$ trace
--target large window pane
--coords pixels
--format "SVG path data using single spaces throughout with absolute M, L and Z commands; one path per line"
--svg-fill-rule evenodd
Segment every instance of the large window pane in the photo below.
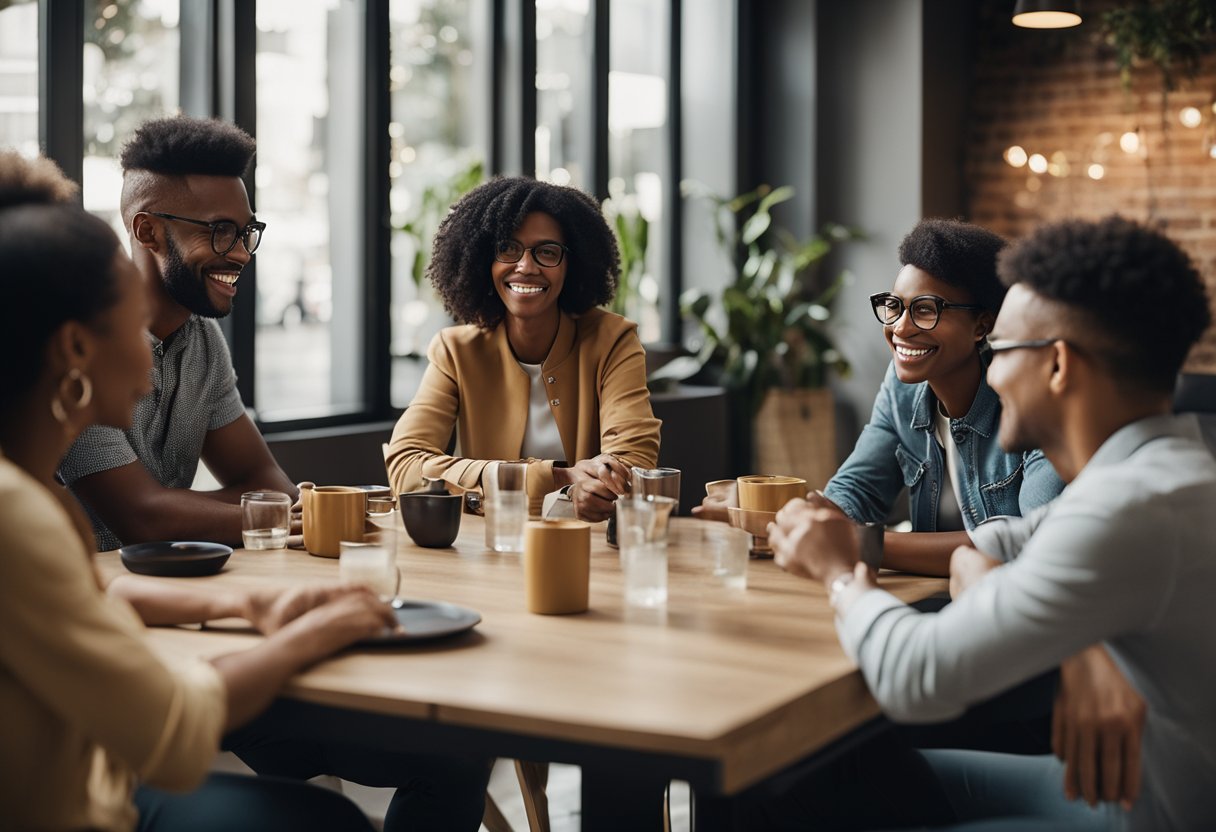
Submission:
M 590 59 L 594 52 L 590 0 L 536 0 L 537 71 L 536 178 L 560 184 L 569 184 L 586 190 L 591 188 L 591 132 L 593 128 Z
M 90 0 L 86 5 L 83 75 L 84 129 L 83 190 L 84 207 L 110 221 L 126 245 L 129 241 L 120 216 L 121 172 L 118 156 L 122 146 L 143 121 L 175 112 L 178 106 L 179 36 L 178 30 L 179 0 Z
M 324 415 L 361 408 L 363 255 L 360 219 L 364 212 L 362 123 L 364 116 L 362 7 L 351 0 L 258 0 L 257 8 L 256 90 L 257 94 L 257 216 L 268 224 L 257 258 L 256 403 L 260 418 L 270 420 Z
M 32 157 L 38 154 L 38 29 L 37 4 L 31 0 L 19 1 L 14 4 L 0 4 L 0 147 L 16 149 L 24 155 Z
M 407 406 L 421 378 L 424 363 L 420 360 L 433 333 L 449 322 L 423 274 L 434 230 L 452 201 L 483 178 L 489 131 L 489 0 L 393 0 L 390 4 L 391 46 L 390 68 L 391 112 L 390 202 L 394 232 L 392 240 L 392 404 Z
M 610 14 L 609 131 L 609 214 L 619 214 L 618 230 L 622 225 L 637 243 L 642 237 L 643 219 L 647 244 L 644 258 L 634 267 L 623 261 L 622 290 L 616 307 L 640 325 L 640 337 L 649 343 L 661 339 L 658 299 L 666 235 L 662 210 L 666 189 L 674 187 L 669 168 L 667 110 L 668 105 L 669 21 L 667 4 L 648 0 L 611 0 Z M 623 252 L 633 247 L 622 245 Z

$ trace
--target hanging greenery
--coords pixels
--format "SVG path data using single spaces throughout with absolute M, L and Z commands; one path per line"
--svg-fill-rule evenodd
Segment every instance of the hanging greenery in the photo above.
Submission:
M 1106 41 L 1115 51 L 1124 90 L 1131 90 L 1133 68 L 1150 62 L 1161 71 L 1164 90 L 1167 94 L 1176 88 L 1180 73 L 1189 79 L 1196 75 L 1202 56 L 1216 49 L 1216 0 L 1140 0 L 1134 3 L 1102 13 L 1099 20 L 1100 29 Z

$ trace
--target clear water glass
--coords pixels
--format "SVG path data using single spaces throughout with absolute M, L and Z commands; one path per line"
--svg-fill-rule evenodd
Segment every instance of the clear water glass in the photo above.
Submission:
M 365 586 L 386 602 L 395 600 L 399 591 L 400 572 L 396 564 L 394 548 L 383 541 L 362 542 L 340 541 L 339 579 L 344 584 Z
M 523 552 L 524 529 L 528 514 L 528 502 L 526 488 L 526 478 L 527 464 L 520 462 L 492 462 L 483 470 L 484 510 L 487 548 L 497 552 Z
M 245 492 L 241 497 L 242 517 L 242 536 L 244 547 L 249 550 L 258 550 L 281 549 L 286 547 L 290 524 L 290 513 L 291 499 L 286 493 L 272 491 Z
M 675 507 L 675 499 L 651 495 L 644 497 L 634 496 L 619 498 L 616 503 L 617 537 L 624 578 L 625 601 L 628 606 L 661 607 L 667 603 L 667 554 L 668 520 Z

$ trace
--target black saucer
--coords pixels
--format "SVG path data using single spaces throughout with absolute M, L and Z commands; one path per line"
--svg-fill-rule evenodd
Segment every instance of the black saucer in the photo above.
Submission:
M 188 541 L 175 542 L 161 541 L 129 545 L 120 548 L 119 553 L 124 566 L 133 573 L 155 576 L 176 577 L 190 577 L 216 574 L 221 570 L 233 551 L 230 547 L 216 543 Z

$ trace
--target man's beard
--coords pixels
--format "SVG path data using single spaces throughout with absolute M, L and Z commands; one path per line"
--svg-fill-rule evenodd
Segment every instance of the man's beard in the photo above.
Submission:
M 172 237 L 166 236 L 167 252 L 163 276 L 166 291 L 173 300 L 194 314 L 209 318 L 224 318 L 231 312 L 231 303 L 226 311 L 217 308 L 210 298 L 206 283 L 208 278 L 194 272 L 185 262 Z

